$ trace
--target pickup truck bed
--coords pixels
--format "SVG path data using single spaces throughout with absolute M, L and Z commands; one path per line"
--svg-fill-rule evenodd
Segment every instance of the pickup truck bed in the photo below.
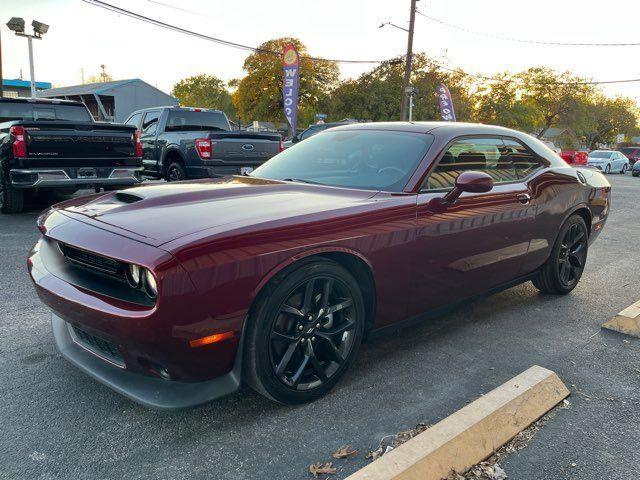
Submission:
M 135 128 L 129 126 L 94 122 L 82 103 L 57 101 L 14 99 L 0 99 L 0 121 L 7 120 L 0 124 L 0 210 L 4 213 L 20 212 L 23 207 L 23 195 L 26 190 L 53 189 L 67 193 L 82 188 L 118 188 L 142 182 L 142 167 L 141 152 Z M 71 116 L 82 120 L 55 119 L 59 104 L 67 109 L 77 110 Z M 59 115 L 64 116 L 63 108 Z

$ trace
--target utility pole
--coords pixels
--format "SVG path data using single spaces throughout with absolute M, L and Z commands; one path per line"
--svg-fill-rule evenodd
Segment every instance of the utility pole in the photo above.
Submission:
M 412 53 L 416 6 L 417 0 L 411 0 L 410 20 L 409 24 L 408 39 L 406 59 L 403 87 L 401 109 L 401 120 L 405 121 L 407 117 L 407 92 L 410 82 L 412 63 Z
M 14 32 L 17 36 L 26 37 L 28 41 L 28 45 L 30 68 L 30 73 L 31 97 L 36 98 L 36 88 L 34 71 L 33 50 L 33 39 L 40 39 L 47 33 L 49 26 L 35 20 L 32 22 L 33 34 L 27 34 L 25 31 L 25 23 L 24 19 L 17 17 L 12 17 L 7 24 L 10 30 Z

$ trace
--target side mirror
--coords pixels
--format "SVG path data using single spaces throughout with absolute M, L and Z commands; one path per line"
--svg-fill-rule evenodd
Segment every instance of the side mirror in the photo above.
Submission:
M 454 188 L 443 197 L 434 198 L 434 207 L 445 207 L 454 203 L 463 192 L 476 193 L 482 193 L 489 192 L 493 187 L 493 180 L 491 176 L 486 173 L 478 171 L 467 171 L 460 174 L 456 179 Z
M 298 136 L 296 135 L 294 135 L 291 139 L 292 144 L 298 143 L 300 141 Z

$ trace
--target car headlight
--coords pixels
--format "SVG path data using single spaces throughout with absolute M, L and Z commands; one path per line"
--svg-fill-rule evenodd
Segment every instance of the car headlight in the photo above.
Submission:
M 141 281 L 141 267 L 134 264 L 129 264 L 126 270 L 127 279 L 130 285 L 134 288 L 139 288 Z
M 150 270 L 146 269 L 144 271 L 145 289 L 147 294 L 152 298 L 156 298 L 157 294 L 157 282 L 153 274 Z

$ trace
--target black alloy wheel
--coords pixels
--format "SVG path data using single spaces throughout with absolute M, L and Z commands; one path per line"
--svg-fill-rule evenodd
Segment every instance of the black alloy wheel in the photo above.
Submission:
M 361 342 L 364 328 L 364 306 L 362 296 L 356 280 L 343 268 L 334 262 L 321 260 L 306 264 L 278 280 L 277 284 L 263 303 L 248 335 L 248 381 L 256 390 L 277 401 L 284 403 L 300 403 L 313 400 L 323 395 L 338 381 L 352 360 Z
M 179 181 L 186 179 L 186 173 L 183 166 L 179 162 L 171 163 L 167 169 L 167 177 L 166 179 L 168 182 Z
M 586 263 L 588 247 L 588 232 L 584 219 L 578 215 L 572 215 L 565 223 L 561 229 L 549 258 L 533 280 L 534 285 L 544 293 L 565 294 L 570 292 L 578 283 L 581 277 Z

